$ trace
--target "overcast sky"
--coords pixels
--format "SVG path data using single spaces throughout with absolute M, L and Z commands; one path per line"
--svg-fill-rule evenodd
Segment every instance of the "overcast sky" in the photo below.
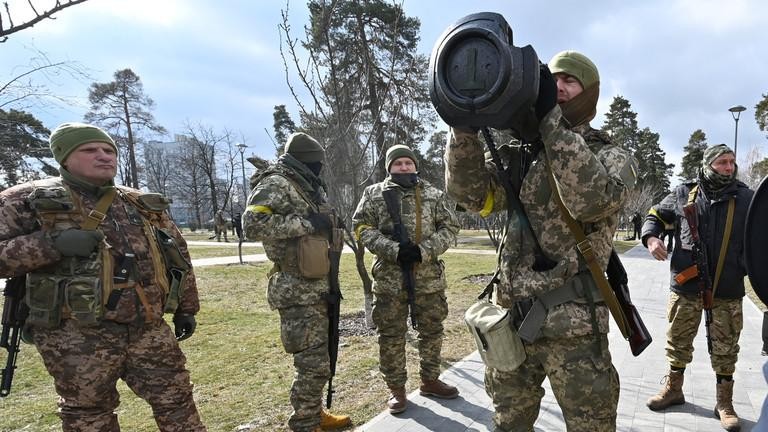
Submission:
M 613 97 L 620 94 L 631 102 L 641 128 L 647 127 L 660 134 L 662 146 L 677 174 L 684 145 L 694 130 L 702 128 L 710 144 L 724 142 L 733 147 L 735 123 L 727 108 L 738 104 L 747 107 L 739 122 L 738 153 L 740 161 L 756 145 L 768 157 L 766 133 L 759 131 L 754 118 L 754 107 L 768 90 L 768 31 L 768 1 L 752 0 L 541 1 L 404 0 L 405 14 L 420 18 L 422 31 L 419 51 L 428 55 L 441 32 L 458 18 L 474 12 L 491 11 L 503 14 L 514 30 L 515 46 L 531 44 L 543 62 L 562 49 L 580 50 L 595 62 L 601 74 L 601 96 L 593 126 L 599 129 Z M 272 134 L 273 106 L 284 103 L 296 122 L 299 114 L 285 81 L 278 28 L 285 0 L 91 0 L 63 11 L 32 28 L 12 35 L 0 48 L 0 86 L 6 82 L 33 56 L 32 48 L 46 52 L 52 61 L 72 60 L 88 68 L 95 81 L 108 83 L 117 69 L 130 68 L 141 77 L 146 93 L 156 102 L 155 117 L 171 134 L 182 132 L 185 121 L 199 122 L 217 129 L 226 128 L 244 136 L 249 152 L 271 159 L 274 149 L 265 128 Z M 87 83 L 60 77 L 51 87 L 76 102 L 60 108 L 29 108 L 49 129 L 64 121 L 81 120 L 87 108 Z M 293 35 L 301 38 L 308 16 L 305 1 L 291 0 L 288 6 Z M 26 9 L 27 0 L 9 0 L 14 16 Z M 53 0 L 35 0 L 40 10 Z

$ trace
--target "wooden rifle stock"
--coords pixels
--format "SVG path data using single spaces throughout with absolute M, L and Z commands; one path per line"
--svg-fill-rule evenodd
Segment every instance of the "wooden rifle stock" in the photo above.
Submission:
M 609 283 L 625 315 L 630 331 L 628 339 L 633 356 L 637 356 L 645 350 L 652 342 L 652 338 L 645 325 L 636 307 L 632 304 L 628 287 L 628 278 L 625 270 L 615 250 L 612 250 L 606 273 L 607 273 Z

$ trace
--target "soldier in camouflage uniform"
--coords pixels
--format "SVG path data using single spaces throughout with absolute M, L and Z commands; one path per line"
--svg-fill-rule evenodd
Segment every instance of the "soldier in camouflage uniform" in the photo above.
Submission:
M 566 51 L 553 56 L 547 67 L 541 67 L 540 91 L 534 108 L 542 141 L 532 144 L 502 146 L 499 151 L 511 169 L 510 176 L 545 256 L 557 262 L 553 269 L 542 271 L 533 271 L 534 256 L 531 239 L 517 214 L 509 214 L 500 257 L 500 280 L 494 292 L 496 303 L 512 311 L 515 323 L 520 323 L 542 295 L 557 295 L 564 301 L 545 307 L 538 317 L 543 321 L 536 339 L 524 342 L 526 358 L 520 367 L 511 372 L 486 368 L 485 389 L 494 401 L 496 431 L 532 431 L 544 392 L 541 384 L 547 376 L 563 413 L 568 431 L 615 431 L 619 381 L 608 348 L 609 314 L 554 198 L 548 178 L 551 169 L 559 194 L 570 213 L 582 226 L 603 269 L 607 267 L 619 213 L 630 190 L 636 182 L 636 162 L 626 151 L 611 143 L 608 136 L 590 127 L 589 122 L 595 115 L 599 89 L 599 75 L 596 67 L 588 58 L 578 52 Z M 498 179 L 495 165 L 484 158 L 484 146 L 474 131 L 462 125 L 453 125 L 446 155 L 446 175 L 448 194 L 462 206 L 483 216 L 507 209 L 507 197 Z
M 215 235 L 217 242 L 221 242 L 221 235 L 223 234 L 225 242 L 228 242 L 227 235 L 227 223 L 224 214 L 223 210 L 219 210 L 215 213 L 214 222 Z
M 443 398 L 454 398 L 458 396 L 458 389 L 439 380 L 443 326 L 448 310 L 445 293 L 446 285 L 443 262 L 439 258 L 455 241 L 459 227 L 445 194 L 418 177 L 416 156 L 407 146 L 395 145 L 386 152 L 386 164 L 389 174 L 385 180 L 366 188 L 353 217 L 356 235 L 376 257 L 372 268 L 374 300 L 372 318 L 378 330 L 380 353 L 380 370 L 391 392 L 387 407 L 392 414 L 404 412 L 407 404 L 405 386 L 407 380 L 405 346 L 409 306 L 407 291 L 404 286 L 401 263 L 414 263 L 414 304 L 411 313 L 417 324 L 419 354 L 420 358 L 421 394 Z M 383 197 L 385 190 L 397 190 L 400 198 L 402 223 L 409 235 L 409 244 L 400 244 L 394 237 L 394 224 Z
M 351 423 L 348 416 L 331 414 L 322 409 L 322 390 L 330 375 L 327 304 L 325 298 L 329 291 L 328 277 L 309 277 L 302 273 L 298 259 L 300 239 L 316 234 L 326 238 L 331 225 L 327 210 L 326 195 L 323 183 L 319 176 L 323 165 L 324 149 L 315 139 L 304 133 L 294 133 L 287 139 L 284 153 L 275 164 L 258 174 L 251 182 L 253 189 L 248 200 L 248 206 L 242 217 L 244 235 L 248 240 L 262 241 L 267 256 L 274 264 L 269 276 L 267 295 L 270 307 L 278 310 L 280 316 L 281 338 L 285 351 L 293 355 L 295 373 L 289 400 L 294 410 L 289 419 L 289 427 L 294 431 L 311 431 L 344 427 Z M 316 252 L 328 255 L 327 247 Z
M 65 123 L 52 132 L 50 139 L 51 150 L 60 167 L 61 176 L 17 185 L 0 193 L 0 278 L 26 275 L 26 302 L 30 309 L 24 338 L 33 342 L 54 382 L 59 398 L 59 414 L 64 432 L 116 432 L 120 430 L 116 413 L 120 398 L 115 385 L 120 378 L 139 396 L 151 405 L 158 428 L 164 432 L 205 431 L 194 403 L 189 371 L 185 367 L 186 360 L 177 341 L 191 336 L 196 326 L 194 315 L 199 309 L 197 289 L 184 239 L 166 212 L 169 201 L 157 194 L 148 194 L 113 183 L 117 165 L 117 149 L 112 139 L 98 127 L 77 123 Z M 173 265 L 182 270 L 175 285 L 167 274 L 167 267 L 154 230 L 175 250 Z M 163 312 L 174 312 L 175 333 L 163 319 Z
M 708 259 L 709 278 L 712 283 L 714 298 L 712 308 L 713 322 L 710 330 L 712 346 L 711 365 L 716 375 L 716 405 L 714 413 L 726 430 L 735 431 L 740 429 L 739 420 L 732 405 L 733 378 L 739 350 L 738 340 L 743 326 L 742 299 L 745 294 L 744 279 L 746 273 L 743 244 L 746 215 L 753 193 L 746 185 L 736 179 L 737 171 L 734 153 L 724 143 L 708 148 L 705 152 L 697 181 L 681 184 L 662 201 L 651 208 L 642 230 L 642 241 L 656 260 L 665 260 L 669 254 L 661 238 L 666 231 L 672 231 L 675 239 L 670 265 L 671 272 L 666 351 L 670 368 L 660 392 L 648 400 L 647 405 L 651 410 L 661 410 L 671 406 L 685 403 L 682 387 L 686 365 L 692 361 L 694 339 L 701 321 L 703 304 L 699 294 L 697 269 L 691 273 L 695 263 L 692 251 L 693 243 L 690 226 L 683 213 L 683 205 L 695 203 L 698 215 L 698 232 Z M 724 239 L 728 209 L 732 201 L 733 205 L 732 225 L 719 282 L 716 278 L 718 261 Z

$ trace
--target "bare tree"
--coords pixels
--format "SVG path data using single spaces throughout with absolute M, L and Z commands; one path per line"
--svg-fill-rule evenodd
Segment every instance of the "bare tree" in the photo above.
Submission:
M 743 160 L 745 164 L 743 168 L 739 167 L 738 173 L 738 177 L 753 190 L 757 188 L 760 182 L 766 176 L 766 159 L 763 158 L 759 146 L 752 146 Z
M 66 8 L 85 2 L 87 0 L 71 0 L 65 1 L 57 0 L 53 8 L 39 12 L 32 1 L 28 0 L 27 4 L 36 17 L 26 21 L 24 21 L 19 24 L 15 24 L 13 20 L 13 16 L 8 2 L 4 2 L 5 18 L 1 9 L 0 12 L 0 43 L 7 41 L 9 35 L 25 29 L 30 28 L 40 22 L 47 18 L 54 19 L 52 15 Z M 7 26 L 4 21 L 8 22 Z
M 194 227 L 203 227 L 205 220 L 202 215 L 211 214 L 210 197 L 206 179 L 202 169 L 198 163 L 198 154 L 199 146 L 191 145 L 190 138 L 185 136 L 183 140 L 185 151 L 181 151 L 174 155 L 173 162 L 169 164 L 172 168 L 173 172 L 171 179 L 171 196 L 178 197 L 182 197 L 188 205 L 193 218 Z

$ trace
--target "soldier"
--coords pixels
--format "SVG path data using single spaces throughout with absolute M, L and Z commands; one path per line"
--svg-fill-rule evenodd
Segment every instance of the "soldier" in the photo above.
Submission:
M 227 236 L 227 232 L 226 219 L 224 216 L 224 212 L 220 208 L 215 214 L 214 222 L 215 236 L 218 242 L 220 242 L 222 233 L 223 233 L 225 242 L 228 242 Z
M 407 405 L 405 386 L 407 380 L 405 346 L 409 305 L 407 288 L 403 284 L 402 264 L 413 264 L 413 302 L 410 306 L 412 319 L 417 323 L 421 383 L 420 394 L 448 399 L 458 397 L 458 389 L 438 379 L 440 371 L 443 326 L 448 310 L 445 294 L 446 284 L 443 261 L 438 258 L 455 242 L 459 227 L 445 194 L 417 176 L 418 163 L 414 154 L 407 146 L 395 145 L 386 152 L 386 164 L 389 174 L 385 181 L 366 187 L 353 217 L 356 235 L 376 257 L 372 269 L 374 280 L 373 291 L 375 296 L 372 314 L 373 322 L 377 326 L 380 358 L 380 371 L 391 393 L 387 405 L 391 414 L 405 412 Z M 395 228 L 391 209 L 387 208 L 383 196 L 385 191 L 395 190 L 401 203 L 401 221 L 409 236 L 409 243 L 401 244 L 393 237 Z
M 114 184 L 117 166 L 117 148 L 111 137 L 95 126 L 77 123 L 63 123 L 50 135 L 50 145 L 54 158 L 60 165 L 60 176 L 17 185 L 0 193 L 0 278 L 26 275 L 26 302 L 30 309 L 25 328 L 25 340 L 33 342 L 54 382 L 56 391 L 60 397 L 58 414 L 64 431 L 115 432 L 120 430 L 115 409 L 120 405 L 116 382 L 121 378 L 139 396 L 151 405 L 158 428 L 164 432 L 205 431 L 194 402 L 189 372 L 185 368 L 186 360 L 177 341 L 190 337 L 196 329 L 195 313 L 199 310 L 197 286 L 184 239 L 166 211 L 170 202 L 158 194 L 147 193 Z M 163 312 L 173 313 L 174 333 L 163 319 Z M 178 270 L 174 275 L 179 280 L 168 280 L 170 266 Z
M 689 203 L 695 204 L 698 217 L 698 232 L 708 257 L 708 276 L 712 284 L 714 301 L 711 309 L 713 318 L 710 330 L 712 347 L 710 357 L 711 365 L 716 375 L 716 403 L 714 414 L 721 422 L 722 427 L 729 431 L 740 430 L 739 421 L 732 404 L 733 376 L 739 350 L 738 340 L 743 326 L 742 299 L 745 294 L 744 235 L 746 215 L 753 193 L 745 184 L 737 180 L 737 168 L 733 151 L 723 143 L 705 150 L 697 181 L 680 185 L 659 203 L 651 208 L 643 226 L 642 241 L 656 260 L 665 260 L 669 254 L 661 238 L 666 227 L 673 227 L 675 243 L 670 263 L 671 272 L 666 355 L 670 368 L 661 391 L 647 401 L 647 406 L 654 411 L 685 403 L 682 387 L 686 365 L 692 361 L 693 342 L 700 324 L 703 306 L 698 283 L 698 270 L 692 253 L 693 241 L 688 221 L 683 215 L 683 206 Z M 730 227 L 727 221 L 729 211 L 733 213 Z
M 303 133 L 293 133 L 287 140 L 284 153 L 275 164 L 260 172 L 251 182 L 253 186 L 242 220 L 245 238 L 262 242 L 267 256 L 274 264 L 269 277 L 267 294 L 270 307 L 278 310 L 280 316 L 281 338 L 285 351 L 293 355 L 295 374 L 290 393 L 290 401 L 293 408 L 288 424 L 292 431 L 316 431 L 344 427 L 352 423 L 347 415 L 333 415 L 323 409 L 321 401 L 324 384 L 330 378 L 330 364 L 328 348 L 328 308 L 325 298 L 329 291 L 328 277 L 309 273 L 300 263 L 300 255 L 311 261 L 327 257 L 328 245 L 316 249 L 304 248 L 302 240 L 313 234 L 325 238 L 332 226 L 328 213 L 324 185 L 320 177 L 325 151 L 313 137 Z
M 612 143 L 607 135 L 590 127 L 589 122 L 595 115 L 599 89 L 599 76 L 596 66 L 585 56 L 572 50 L 556 54 L 542 69 L 535 114 L 541 139 L 532 144 L 502 146 L 498 151 L 505 156 L 505 166 L 511 166 L 510 176 L 544 254 L 557 264 L 550 270 L 533 269 L 534 258 L 532 237 L 515 213 L 510 213 L 500 254 L 500 272 L 494 295 L 496 302 L 511 311 L 517 324 L 524 319 L 541 322 L 537 337 L 524 342 L 526 360 L 512 372 L 486 368 L 486 391 L 494 400 L 496 431 L 531 431 L 537 416 L 544 391 L 541 385 L 545 377 L 549 378 L 569 431 L 615 431 L 619 388 L 618 374 L 612 364 L 607 339 L 609 313 L 577 247 L 576 241 L 562 215 L 548 178 L 551 172 L 559 194 L 571 216 L 584 228 L 599 265 L 606 269 L 621 208 L 636 179 L 636 162 L 628 153 Z M 484 158 L 484 147 L 476 132 L 466 127 L 453 125 L 446 155 L 446 175 L 448 194 L 462 206 L 483 216 L 507 209 L 507 197 L 498 179 L 495 165 Z M 550 299 L 547 306 L 532 308 L 544 294 Z
M 633 240 L 641 238 L 641 230 L 643 222 L 643 218 L 639 212 L 635 212 L 631 220 L 632 227 L 633 233 L 631 240 Z

